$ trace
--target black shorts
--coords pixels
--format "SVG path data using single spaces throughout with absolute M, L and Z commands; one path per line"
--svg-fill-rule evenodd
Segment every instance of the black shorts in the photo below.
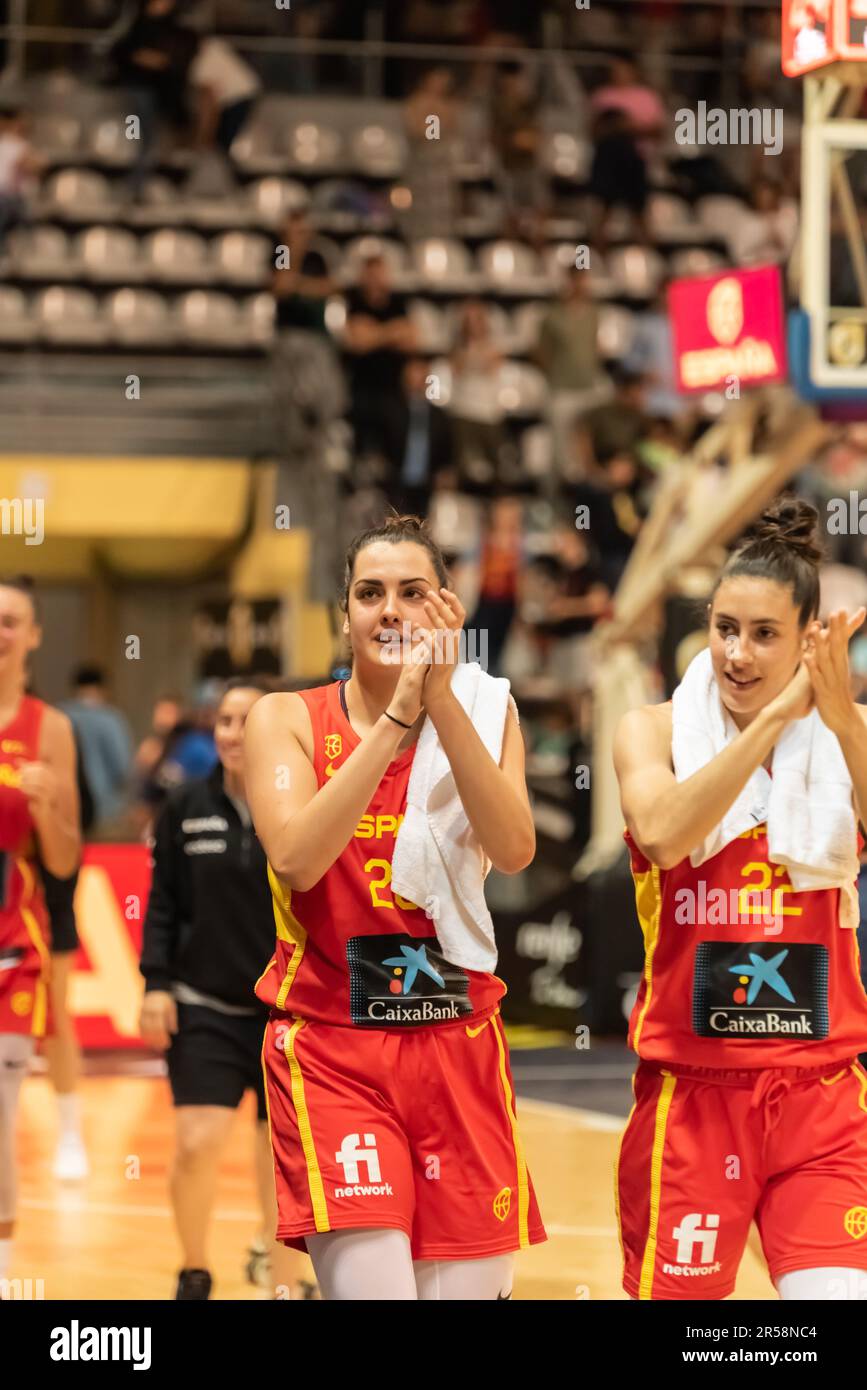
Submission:
M 208 1007 L 177 1002 L 178 1028 L 166 1055 L 174 1105 L 213 1105 L 237 1108 L 246 1090 L 252 1089 L 256 1092 L 258 1120 L 267 1121 L 261 1054 L 264 1032 L 268 1016 L 265 1011 L 255 1016 L 229 1016 Z

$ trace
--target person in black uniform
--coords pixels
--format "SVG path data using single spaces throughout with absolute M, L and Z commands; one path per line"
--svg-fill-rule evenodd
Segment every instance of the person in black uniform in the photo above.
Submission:
M 171 1173 L 171 1198 L 184 1258 L 175 1297 L 182 1300 L 208 1299 L 212 1285 L 206 1250 L 221 1153 L 237 1108 L 246 1090 L 253 1089 L 257 1098 L 256 1170 L 271 1260 L 271 1281 L 281 1297 L 309 1297 L 312 1283 L 308 1258 L 275 1242 L 276 1202 L 261 1058 L 267 1011 L 254 996 L 254 986 L 272 955 L 274 923 L 265 855 L 256 837 L 246 803 L 242 757 L 244 725 L 250 707 L 271 687 L 253 676 L 229 681 L 219 706 L 214 734 L 220 761 L 209 775 L 191 780 L 170 793 L 154 826 L 152 883 L 144 927 L 141 968 L 146 984 L 139 1028 L 150 1046 L 165 1052 L 176 1115 L 176 1150 Z

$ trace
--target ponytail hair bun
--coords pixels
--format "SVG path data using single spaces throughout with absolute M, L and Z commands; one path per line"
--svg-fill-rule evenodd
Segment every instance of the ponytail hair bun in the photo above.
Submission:
M 786 546 L 806 561 L 817 566 L 822 562 L 823 555 L 817 536 L 819 515 L 817 510 L 812 504 L 798 497 L 786 497 L 774 501 L 745 532 L 739 549 L 744 550 L 765 544 Z

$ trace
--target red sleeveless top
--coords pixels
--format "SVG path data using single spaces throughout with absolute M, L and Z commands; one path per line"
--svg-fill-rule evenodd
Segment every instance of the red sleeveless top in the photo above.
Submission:
M 35 858 L 35 831 L 27 800 L 20 788 L 22 764 L 39 759 L 39 737 L 44 708 L 43 701 L 24 695 L 14 718 L 0 732 L 0 1031 L 43 1035 L 47 1016 L 46 982 L 50 963 L 50 926 Z
M 306 892 L 289 889 L 268 866 L 277 932 L 276 952 L 255 987 L 256 996 L 275 1010 L 332 1024 L 372 1028 L 444 1026 L 486 1017 L 494 1011 L 507 989 L 498 976 L 459 968 L 444 959 L 434 925 L 423 908 L 394 893 L 390 885 L 395 839 L 405 813 L 407 790 L 416 744 L 401 752 L 389 765 L 351 840 L 318 882 Z M 319 788 L 343 765 L 361 741 L 350 724 L 342 698 L 343 685 L 333 684 L 299 692 L 309 711 L 313 731 L 314 763 Z
M 699 867 L 693 867 L 688 856 L 670 870 L 662 870 L 643 855 L 627 829 L 624 834 L 630 853 L 637 908 L 645 945 L 645 967 L 629 1027 L 629 1045 L 645 1060 L 724 1069 L 819 1066 L 848 1060 L 867 1048 L 867 996 L 861 982 L 857 931 L 840 925 L 840 889 L 795 892 L 785 867 L 769 862 L 766 823 L 748 830 Z

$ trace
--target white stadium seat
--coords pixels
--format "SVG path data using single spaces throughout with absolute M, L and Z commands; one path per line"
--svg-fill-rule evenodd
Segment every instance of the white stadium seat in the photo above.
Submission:
M 636 329 L 635 315 L 630 310 L 618 305 L 602 304 L 599 309 L 597 344 L 601 356 L 609 360 L 619 359 L 629 353 L 634 340 Z
M 532 248 L 520 242 L 507 240 L 499 240 L 480 247 L 476 256 L 476 263 L 487 286 L 501 290 L 514 289 L 539 280 L 542 274 L 538 258 Z
M 685 278 L 710 274 L 725 267 L 727 263 L 724 257 L 718 253 L 702 247 L 690 247 L 677 250 L 671 257 L 670 263 L 672 275 L 676 278 Z
M 246 336 L 250 341 L 261 344 L 267 344 L 273 339 L 275 332 L 275 303 L 272 295 L 266 292 L 262 292 L 249 298 L 243 305 L 242 316 Z
M 448 351 L 452 343 L 452 327 L 442 309 L 426 300 L 413 299 L 409 307 L 409 316 L 417 331 L 419 351 L 426 354 L 442 353 Z
M 342 157 L 343 141 L 338 131 L 324 123 L 309 119 L 305 119 L 291 126 L 286 134 L 284 146 L 291 167 L 313 173 L 323 171 L 331 172 L 342 167 L 343 163 Z
M 75 276 L 76 268 L 70 261 L 69 241 L 65 232 L 60 227 L 36 225 L 17 229 L 10 241 L 14 249 L 13 259 L 16 272 L 24 278 L 33 276 L 43 279 L 47 276 L 64 279 Z
M 152 275 L 165 281 L 194 281 L 209 282 L 212 276 L 208 244 L 205 239 L 194 232 L 164 228 L 147 237 L 143 245 L 143 260 Z
M 362 261 L 372 255 L 381 254 L 386 262 L 393 277 L 400 277 L 406 270 L 406 253 L 403 243 L 387 238 L 370 235 L 357 238 L 347 243 L 344 249 L 343 266 L 345 277 L 353 282 L 357 277 Z
M 44 191 L 45 200 L 54 206 L 68 218 L 86 221 L 103 215 L 114 201 L 110 183 L 103 174 L 88 169 L 63 169 L 51 175 L 46 183 Z
M 170 346 L 174 335 L 174 330 L 168 306 L 162 295 L 152 290 L 144 289 L 123 288 L 111 295 L 107 303 L 106 314 L 111 336 L 117 342 L 134 346 Z
M 398 177 L 404 170 L 407 160 L 407 147 L 405 138 L 401 133 L 380 124 L 365 125 L 350 138 L 350 162 L 352 167 L 365 174 L 377 177 Z
M 105 324 L 100 316 L 98 301 L 92 293 L 81 288 L 54 286 L 42 291 L 36 298 L 36 312 L 41 336 L 47 341 L 58 344 L 83 345 L 97 345 L 103 343 L 107 336 Z
M 92 279 L 117 279 L 140 278 L 142 270 L 139 260 L 139 245 L 137 237 L 126 229 L 111 227 L 92 227 L 78 235 L 75 243 L 78 261 L 88 277 Z
M 608 255 L 608 271 L 618 292 L 628 297 L 639 298 L 652 298 L 665 271 L 665 264 L 662 257 L 652 248 L 638 245 L 613 248 Z
M 305 186 L 297 181 L 271 176 L 254 181 L 247 189 L 247 198 L 253 210 L 262 221 L 275 224 L 283 222 L 291 211 L 307 208 L 310 200 L 308 191 Z
M 413 266 L 423 281 L 442 288 L 475 286 L 478 282 L 467 248 L 462 242 L 451 238 L 430 238 L 414 242 L 411 246 L 411 255 Z
M 7 344 L 19 344 L 33 341 L 37 332 L 37 321 L 30 311 L 27 299 L 23 291 L 16 287 L 0 284 L 0 342 Z
M 247 232 L 229 232 L 217 238 L 212 249 L 212 263 L 219 279 L 228 284 L 258 286 L 265 282 L 274 268 L 275 258 L 275 242 L 266 236 Z
M 193 291 L 183 296 L 176 307 L 176 311 L 180 334 L 185 341 L 195 344 L 209 343 L 225 346 L 234 346 L 243 341 L 245 337 L 238 305 L 230 296 L 212 291 Z
M 126 167 L 134 162 L 138 145 L 138 139 L 128 138 L 126 117 L 110 117 L 95 123 L 91 130 L 88 142 L 88 150 L 92 157 L 100 163 L 115 167 Z

